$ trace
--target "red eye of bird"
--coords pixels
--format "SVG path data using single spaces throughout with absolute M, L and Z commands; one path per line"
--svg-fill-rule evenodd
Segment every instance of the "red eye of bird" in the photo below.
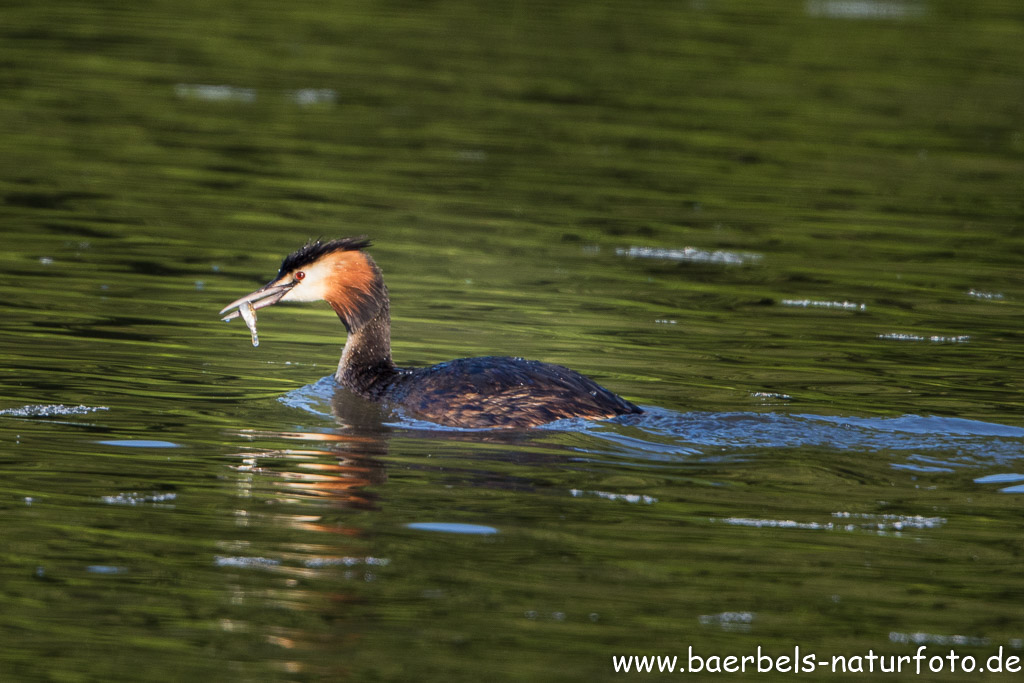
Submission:
M 299 271 L 295 273 L 294 278 L 296 281 L 300 281 L 304 279 L 305 275 L 304 271 Z

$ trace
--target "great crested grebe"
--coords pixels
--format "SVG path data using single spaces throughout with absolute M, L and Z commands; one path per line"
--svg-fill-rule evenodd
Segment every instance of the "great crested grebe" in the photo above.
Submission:
M 623 414 L 641 413 L 641 409 L 580 374 L 563 366 L 511 357 L 479 357 L 458 359 L 423 368 L 398 368 L 391 358 L 389 300 L 380 268 L 364 250 L 370 244 L 369 240 L 348 238 L 310 243 L 284 258 L 277 275 L 270 283 L 224 307 L 221 314 L 236 308 L 224 320 L 242 315 L 255 333 L 253 311 L 283 301 L 327 301 L 349 332 L 335 376 L 337 383 L 366 399 L 403 408 L 416 417 L 444 425 L 465 428 L 527 428 L 564 418 L 604 419 Z

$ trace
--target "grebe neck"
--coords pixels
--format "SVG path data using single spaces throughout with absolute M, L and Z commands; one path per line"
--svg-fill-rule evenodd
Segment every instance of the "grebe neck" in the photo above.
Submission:
M 341 356 L 335 378 L 341 385 L 366 398 L 375 398 L 385 391 L 389 380 L 399 373 L 392 360 L 390 346 L 390 325 L 389 304 L 385 289 L 383 300 L 376 314 L 367 322 L 353 330 L 349 328 L 348 337 Z M 348 322 L 339 310 L 339 316 L 348 328 Z

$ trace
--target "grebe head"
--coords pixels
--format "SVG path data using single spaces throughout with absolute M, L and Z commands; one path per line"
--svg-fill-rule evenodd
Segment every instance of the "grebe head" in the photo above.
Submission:
M 386 293 L 379 268 L 362 249 L 371 245 L 366 238 L 344 238 L 325 242 L 319 241 L 309 243 L 286 257 L 282 262 L 277 277 L 259 289 L 231 303 L 222 310 L 220 314 L 242 305 L 251 304 L 255 310 L 284 301 L 304 302 L 322 300 L 327 301 L 337 313 L 350 332 L 360 328 L 377 314 L 386 299 Z M 231 319 L 240 313 L 236 311 L 224 319 Z

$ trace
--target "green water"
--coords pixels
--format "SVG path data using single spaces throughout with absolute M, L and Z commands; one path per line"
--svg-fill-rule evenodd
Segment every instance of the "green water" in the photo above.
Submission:
M 1024 404 L 1024 10 L 1010 2 L 469 3 L 414 3 L 22 3 L 4 8 L 0 44 L 0 680 L 614 680 L 613 655 L 740 655 L 815 651 L 819 656 L 958 652 L 983 661 L 999 649 L 1023 658 Z M 217 310 L 272 277 L 282 256 L 311 238 L 369 235 L 391 291 L 396 361 L 411 366 L 471 355 L 514 354 L 569 365 L 648 409 L 640 419 L 506 434 L 436 430 L 410 421 L 382 422 L 318 380 L 334 371 L 345 331 L 325 304 L 261 310 L 258 349 L 240 324 L 220 323 Z M 914 679 L 967 680 L 946 670 Z M 831 680 L 823 667 L 801 679 Z

